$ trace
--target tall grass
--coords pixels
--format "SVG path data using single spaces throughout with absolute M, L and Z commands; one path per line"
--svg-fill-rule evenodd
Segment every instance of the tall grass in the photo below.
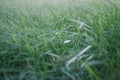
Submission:
M 119 19 L 120 11 L 120 0 L 84 0 L 78 1 L 80 0 L 69 1 L 65 0 L 53 1 L 55 0 L 50 1 L 26 0 L 27 1 L 19 0 L 0 0 L 0 80 L 118 80 L 120 73 L 119 67 L 120 68 L 120 28 L 120 17 Z

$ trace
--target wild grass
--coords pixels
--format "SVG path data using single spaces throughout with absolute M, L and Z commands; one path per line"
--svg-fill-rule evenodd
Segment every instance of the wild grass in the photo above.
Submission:
M 76 0 L 72 1 L 64 0 L 55 1 L 55 0 L 50 1 L 26 0 L 27 1 L 19 0 L 0 0 L 0 80 L 118 80 L 120 73 L 120 40 L 120 5 L 120 0 Z

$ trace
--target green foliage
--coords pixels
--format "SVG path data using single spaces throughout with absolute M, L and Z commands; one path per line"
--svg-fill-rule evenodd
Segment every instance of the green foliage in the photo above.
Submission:
M 41 1 L 43 2 L 37 1 L 28 0 L 24 1 L 20 0 L 0 0 L 0 80 L 118 80 L 120 73 L 120 44 L 120 16 L 120 0 L 80 0 L 82 1 L 76 0 L 72 1 L 62 0 L 54 2 L 54 0 L 50 2 Z M 84 51 L 88 45 L 93 46 L 88 50 Z M 65 65 L 69 63 L 69 69 Z

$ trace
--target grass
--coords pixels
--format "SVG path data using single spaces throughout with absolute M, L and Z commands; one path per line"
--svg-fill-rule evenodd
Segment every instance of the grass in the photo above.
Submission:
M 0 0 L 0 80 L 118 80 L 120 73 L 120 40 L 120 10 L 120 0 L 81 0 L 68 0 L 70 1 L 64 0 L 54 1 L 56 0 L 48 1 L 38 1 L 28 0 L 24 1 L 20 0 Z

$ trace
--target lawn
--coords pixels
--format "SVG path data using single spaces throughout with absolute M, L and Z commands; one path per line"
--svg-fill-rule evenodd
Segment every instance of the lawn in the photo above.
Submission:
M 120 0 L 62 0 L 0 0 L 0 80 L 119 80 L 120 78 Z

